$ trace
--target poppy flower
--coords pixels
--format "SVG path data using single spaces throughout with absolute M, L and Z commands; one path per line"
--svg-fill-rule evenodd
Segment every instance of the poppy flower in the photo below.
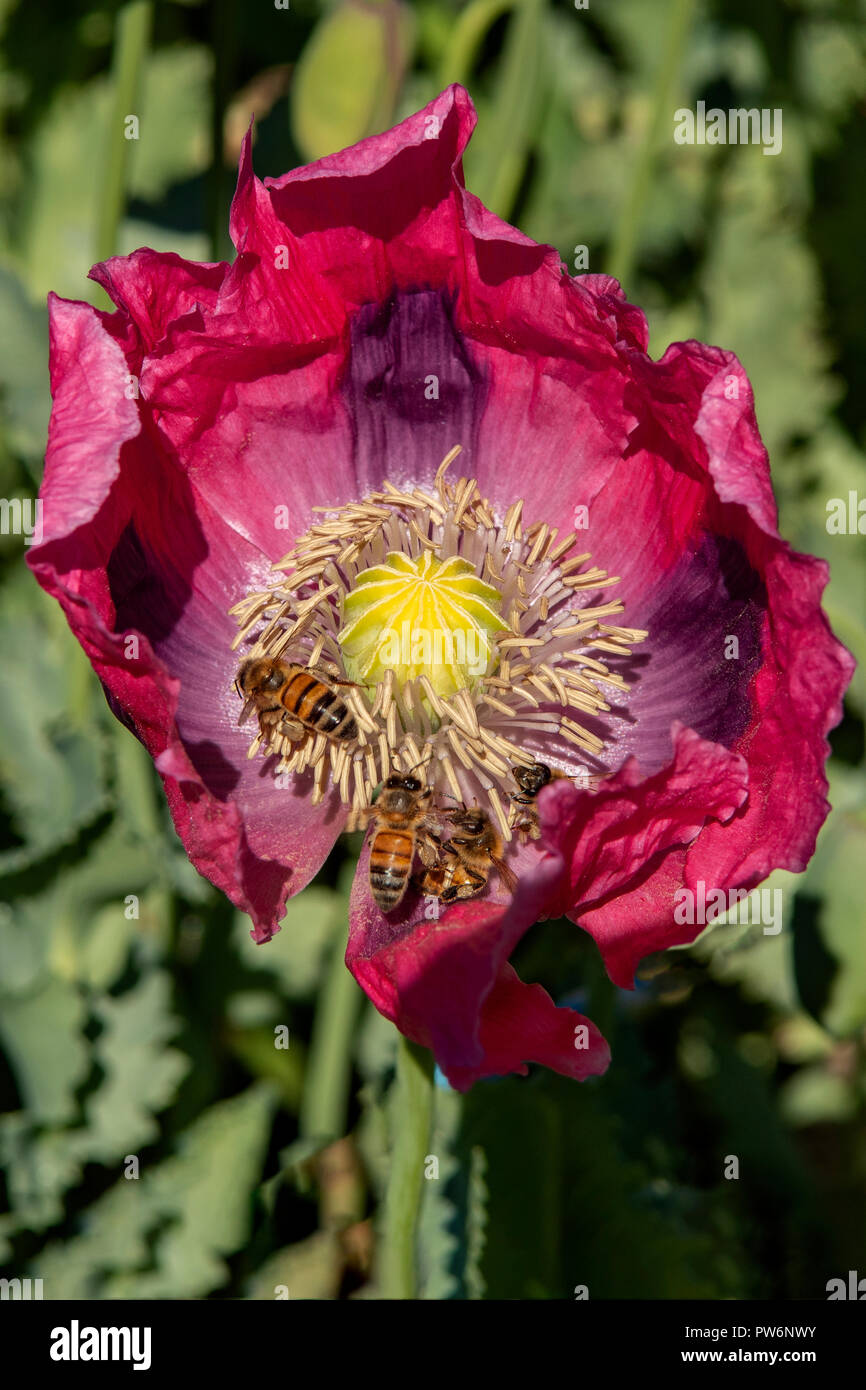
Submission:
M 162 777 L 177 831 L 194 865 L 252 917 L 257 942 L 276 933 L 287 899 L 310 882 L 343 829 L 385 816 L 388 778 L 414 778 L 419 840 L 427 833 L 428 861 L 391 866 L 408 883 L 389 911 L 371 890 L 369 834 L 351 893 L 347 963 L 377 1008 L 433 1053 L 454 1087 L 539 1062 L 578 1079 L 605 1070 L 609 1050 L 594 1025 L 515 975 L 508 957 L 537 919 L 565 912 L 595 936 L 614 980 L 627 985 L 642 954 L 698 934 L 673 920 L 674 890 L 702 879 L 720 888 L 753 886 L 774 867 L 803 868 L 825 813 L 825 743 L 852 666 L 819 611 L 825 566 L 791 551 L 778 535 L 767 463 L 745 374 L 732 354 L 689 341 L 651 361 L 644 318 L 605 275 L 569 276 L 556 253 L 494 217 L 464 186 L 460 159 L 475 122 L 469 95 L 455 85 L 393 130 L 277 179 L 257 180 L 246 140 L 231 217 L 235 262 L 199 265 L 144 249 L 92 269 L 116 306 L 114 313 L 51 298 L 51 370 L 54 401 L 44 486 L 43 540 L 27 557 L 40 583 L 60 601 L 117 714 L 147 747 Z

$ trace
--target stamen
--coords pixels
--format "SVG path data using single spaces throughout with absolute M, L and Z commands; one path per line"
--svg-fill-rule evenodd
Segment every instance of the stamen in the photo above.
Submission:
M 350 826 L 364 825 L 375 789 L 397 769 L 429 779 L 434 814 L 441 809 L 440 796 L 485 807 L 506 840 L 512 837 L 512 799 L 517 789 L 513 766 L 532 766 L 542 745 L 561 767 L 584 770 L 572 750 L 577 748 L 605 774 L 604 741 L 578 722 L 609 710 L 604 688 L 627 694 L 629 683 L 615 667 L 647 633 L 608 621 L 623 613 L 622 601 L 584 602 L 620 582 L 582 554 L 571 555 L 578 533 L 559 534 L 543 518 L 525 524 L 523 499 L 516 499 L 501 516 L 471 475 L 449 482 L 447 475 L 461 448 L 456 444 L 442 460 L 430 490 L 384 482 L 380 491 L 342 507 L 314 507 L 319 519 L 275 565 L 272 587 L 243 596 L 230 610 L 238 629 L 232 646 L 242 657 L 271 657 L 307 669 L 340 701 L 351 738 L 303 723 L 292 709 L 262 711 L 247 756 L 263 753 L 283 775 L 312 774 L 311 801 L 316 806 L 332 793 L 348 808 Z M 487 608 L 492 618 L 479 670 L 461 672 L 449 645 L 442 665 L 451 673 L 446 681 L 435 663 L 383 661 L 364 675 L 351 666 L 345 636 L 350 626 L 375 641 L 377 623 L 402 623 L 413 574 L 421 581 L 419 608 L 408 629 L 423 632 L 436 621 L 451 641 L 459 614 Z M 368 620 L 350 597 L 363 591 L 376 615 Z M 255 699 L 240 693 L 239 719 L 255 714 Z M 444 608 L 435 587 L 442 576 L 455 611 Z M 393 598 L 379 583 L 394 571 Z
M 488 790 L 488 797 L 499 825 L 502 831 L 503 837 L 506 841 L 510 841 L 512 837 L 511 830 L 508 820 L 503 810 L 497 791 L 495 787 L 490 787 Z
M 451 757 L 446 753 L 440 754 L 440 764 L 444 771 L 447 780 L 451 789 L 451 793 L 458 801 L 462 801 L 462 791 L 458 782 Z

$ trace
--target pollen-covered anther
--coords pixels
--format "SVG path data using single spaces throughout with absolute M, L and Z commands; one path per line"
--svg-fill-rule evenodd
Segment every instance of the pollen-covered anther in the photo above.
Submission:
M 455 446 L 443 460 L 431 489 L 385 483 L 382 490 L 338 508 L 314 508 L 323 514 L 276 565 L 273 586 L 247 595 L 231 609 L 239 629 L 234 645 L 245 663 L 262 656 L 304 670 L 276 713 L 262 714 L 249 752 L 273 756 L 277 774 L 306 778 L 314 803 L 333 791 L 350 810 L 350 824 L 357 824 L 382 781 L 394 771 L 414 769 L 442 797 L 486 806 L 507 840 L 516 818 L 507 811 L 516 788 L 512 767 L 542 761 L 580 779 L 606 774 L 602 717 L 630 687 L 617 666 L 647 634 L 609 622 L 624 610 L 620 600 L 606 600 L 603 591 L 618 582 L 583 554 L 572 554 L 578 536 L 561 536 L 543 520 L 525 526 L 523 500 L 517 499 L 501 517 L 471 476 L 449 483 L 446 475 L 461 446 Z

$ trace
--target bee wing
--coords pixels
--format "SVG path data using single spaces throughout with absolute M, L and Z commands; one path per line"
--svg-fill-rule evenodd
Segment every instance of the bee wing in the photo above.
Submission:
M 239 727 L 245 723 L 255 709 L 255 702 L 248 698 L 245 702 L 242 708 L 237 722 Z
M 504 885 L 509 892 L 513 894 L 518 886 L 518 878 L 505 861 L 497 857 L 491 856 L 491 861 Z

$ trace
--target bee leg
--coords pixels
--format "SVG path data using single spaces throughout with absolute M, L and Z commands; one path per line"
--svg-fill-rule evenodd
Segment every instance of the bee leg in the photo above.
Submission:
M 423 865 L 427 868 L 432 868 L 438 864 L 442 846 L 440 838 L 428 829 L 423 828 L 418 831 L 417 844 L 417 851 Z
M 276 731 L 280 721 L 280 712 L 276 711 L 259 711 L 259 730 L 262 737 L 269 740 Z
M 464 862 L 463 867 L 471 882 L 447 888 L 441 895 L 441 900 L 446 903 L 469 899 L 479 894 L 485 886 L 486 880 L 484 876 L 471 869 Z
M 277 725 L 277 732 L 287 738 L 292 742 L 300 742 L 307 733 L 306 727 L 298 721 L 285 716 Z
M 530 840 L 534 841 L 540 839 L 541 833 L 537 817 L 531 813 L 527 813 L 515 819 L 513 826 L 520 838 L 521 843 L 525 845 Z
M 464 863 L 463 868 L 474 882 L 475 885 L 471 893 L 467 893 L 467 896 L 474 896 L 483 889 L 486 884 L 487 880 L 485 876 L 470 868 Z

